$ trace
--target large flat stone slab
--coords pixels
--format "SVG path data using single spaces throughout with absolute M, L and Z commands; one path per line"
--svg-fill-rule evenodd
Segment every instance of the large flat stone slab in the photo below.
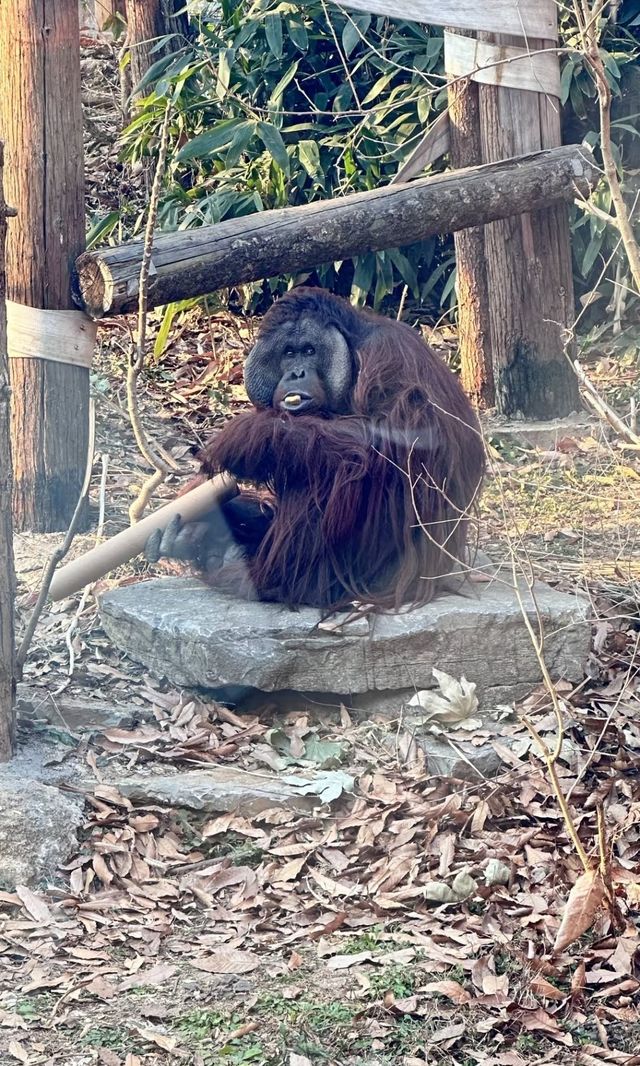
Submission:
M 169 776 L 155 775 L 128 778 L 115 783 L 121 794 L 138 803 L 158 803 L 207 812 L 229 812 L 240 811 L 246 815 L 255 815 L 269 808 L 283 808 L 298 812 L 311 811 L 321 800 L 311 793 L 312 782 L 295 775 L 278 776 L 274 774 L 244 771 L 235 767 L 215 766 L 210 769 L 199 771 L 195 770 Z
M 101 598 L 102 624 L 113 643 L 154 672 L 178 685 L 207 687 L 245 686 L 273 693 L 286 689 L 347 694 L 417 690 L 433 686 L 432 667 L 475 682 L 481 698 L 498 693 L 501 700 L 522 696 L 541 681 L 540 669 L 513 590 L 499 580 L 467 587 L 465 594 L 444 595 L 425 607 L 407 613 L 360 618 L 332 633 L 320 627 L 321 613 L 309 607 L 293 611 L 280 605 L 241 602 L 217 592 L 193 578 L 160 578 L 110 591 Z M 586 601 L 537 585 L 534 597 L 545 628 L 545 658 L 553 679 L 581 680 L 591 640 Z M 523 596 L 532 620 L 536 610 L 529 594 Z

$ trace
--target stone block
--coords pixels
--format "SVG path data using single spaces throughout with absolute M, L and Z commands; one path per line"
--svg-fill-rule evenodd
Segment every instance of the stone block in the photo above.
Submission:
M 194 578 L 161 578 L 106 592 L 101 599 L 102 625 L 113 642 L 156 675 L 179 685 L 221 690 L 232 685 L 237 693 L 250 689 L 271 693 L 289 690 L 319 694 L 341 693 L 343 699 L 365 693 L 383 695 L 386 706 L 401 705 L 407 693 L 433 686 L 432 667 L 475 682 L 482 705 L 521 697 L 541 681 L 541 673 L 514 591 L 498 579 L 489 583 L 466 586 L 466 592 L 443 596 L 422 608 L 393 615 L 373 615 L 344 624 L 334 632 L 321 627 L 321 613 L 309 607 L 292 611 L 279 604 L 244 603 L 212 590 Z M 590 642 L 588 607 L 583 599 L 537 585 L 534 598 L 545 629 L 545 658 L 553 679 L 581 680 Z M 529 616 L 535 620 L 535 608 L 529 594 L 523 597 Z
M 116 788 L 125 796 L 135 802 L 144 804 L 157 803 L 204 812 L 241 812 L 248 817 L 270 808 L 282 808 L 296 812 L 311 811 L 320 801 L 317 796 L 305 794 L 305 786 L 312 784 L 300 775 L 279 776 L 274 774 L 244 771 L 235 767 L 216 766 L 202 771 L 196 770 L 170 775 L 153 775 L 127 778 L 114 782 Z
M 0 888 L 13 889 L 18 885 L 37 885 L 55 874 L 56 868 L 69 859 L 78 846 L 76 831 L 82 820 L 82 807 L 55 788 L 30 780 L 15 781 L 11 776 L 0 773 Z

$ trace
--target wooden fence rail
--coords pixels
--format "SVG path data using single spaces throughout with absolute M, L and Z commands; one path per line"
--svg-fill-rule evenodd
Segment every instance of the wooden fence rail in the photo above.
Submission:
M 411 243 L 437 233 L 451 232 L 582 196 L 588 196 L 599 178 L 591 150 L 578 146 L 568 146 L 479 167 L 475 167 L 317 203 L 266 212 L 193 229 L 155 236 L 149 288 L 149 306 L 201 295 L 244 282 L 319 266 L 334 260 Z M 143 242 L 135 241 L 82 254 L 77 261 L 77 299 L 93 318 L 129 311 L 136 307 Z

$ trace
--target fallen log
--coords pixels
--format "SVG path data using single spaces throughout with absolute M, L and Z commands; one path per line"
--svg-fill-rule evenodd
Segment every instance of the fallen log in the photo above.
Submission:
M 453 171 L 416 181 L 311 204 L 268 211 L 194 229 L 155 235 L 148 293 L 149 307 L 206 294 L 235 284 L 311 268 L 364 253 L 402 246 L 438 233 L 448 233 L 590 194 L 600 177 L 591 151 L 585 146 L 565 146 L 495 163 Z M 143 253 L 143 241 L 134 241 L 85 253 L 77 261 L 77 300 L 93 318 L 134 310 L 137 305 L 140 267 Z

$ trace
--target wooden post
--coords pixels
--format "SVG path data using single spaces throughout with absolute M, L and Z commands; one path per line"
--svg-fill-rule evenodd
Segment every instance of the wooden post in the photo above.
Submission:
M 0 137 L 4 138 L 7 167 L 6 197 L 19 213 L 11 225 L 7 242 L 7 297 L 27 307 L 57 310 L 72 308 L 70 279 L 74 260 L 84 248 L 85 235 L 82 119 L 80 86 L 79 17 L 77 0 L 15 0 L 0 3 Z M 12 440 L 14 467 L 14 522 L 17 529 L 44 532 L 66 528 L 75 508 L 84 477 L 89 427 L 89 368 L 38 358 L 9 358 L 12 387 Z
M 489 297 L 485 259 L 484 227 L 480 225 L 454 233 L 456 263 L 456 284 L 458 300 L 458 326 L 462 384 L 468 395 L 477 403 L 488 407 L 493 405 L 495 401 L 489 310 Z M 482 147 L 480 135 L 478 85 L 469 79 L 454 82 L 448 89 L 450 152 L 452 165 L 456 168 L 475 166 L 482 162 Z
M 173 0 L 127 0 L 126 5 L 128 38 L 131 60 L 131 78 L 134 91 L 149 68 L 166 53 L 179 46 L 179 42 L 170 42 L 161 49 L 157 49 L 158 39 L 169 34 L 184 34 L 188 26 L 188 17 L 182 13 L 176 15 L 175 10 L 185 4 L 175 4 Z
M 0 761 L 7 761 L 13 753 L 15 734 L 14 690 L 15 686 L 14 659 L 15 655 L 14 636 L 14 606 L 15 588 L 11 516 L 12 476 L 10 434 L 10 393 L 8 367 L 5 304 L 6 289 L 5 266 L 6 208 L 3 189 L 3 147 L 0 142 Z
M 558 204 L 492 222 L 485 227 L 484 240 L 489 299 L 489 314 L 497 409 L 504 416 L 545 419 L 565 416 L 579 407 L 578 383 L 567 356 L 572 350 L 568 335 L 574 320 L 573 278 L 567 206 Z M 486 163 L 518 154 L 553 148 L 561 144 L 560 105 L 557 97 L 534 91 L 480 83 L 478 87 L 482 160 Z M 497 45 L 523 45 L 521 38 L 479 35 Z M 554 40 L 529 39 L 527 45 L 531 51 L 554 47 Z
M 108 23 L 118 14 L 125 16 L 125 0 L 94 0 L 95 4 L 95 16 L 98 29 L 103 30 Z

